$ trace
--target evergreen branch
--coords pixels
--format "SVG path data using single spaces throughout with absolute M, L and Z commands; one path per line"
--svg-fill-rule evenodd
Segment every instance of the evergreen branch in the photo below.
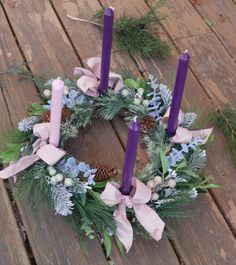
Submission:
M 114 21 L 114 39 L 117 45 L 117 48 L 123 52 L 133 55 L 138 54 L 145 58 L 155 57 L 166 58 L 170 55 L 170 45 L 166 42 L 161 41 L 160 37 L 153 34 L 155 28 L 165 17 L 165 16 L 157 12 L 158 5 L 154 7 L 151 7 L 147 13 L 139 17 L 134 17 L 127 14 L 126 12 Z M 103 22 L 103 10 L 99 10 L 92 19 L 92 21 L 99 24 L 99 28 L 101 29 L 101 25 Z M 160 0 L 160 2 L 161 4 L 164 2 Z
M 97 109 L 97 112 L 98 116 L 105 120 L 112 120 L 123 108 L 127 108 L 129 103 L 129 101 L 128 101 L 116 94 L 116 92 L 109 90 L 107 94 L 96 99 L 95 105 Z
M 42 75 L 32 73 L 27 69 L 25 68 L 25 64 L 18 65 L 15 63 L 14 63 L 9 67 L 8 71 L 9 73 L 24 79 L 33 81 L 38 88 L 40 89 L 44 89 L 46 88 L 45 85 L 46 81 L 48 80 L 50 75 L 45 73 L 46 74 L 40 74 Z
M 227 144 L 227 148 L 231 151 L 236 166 L 236 110 L 234 106 L 227 104 L 222 110 L 221 112 L 216 111 L 211 115 L 211 119 L 217 127 L 221 130 L 228 140 Z

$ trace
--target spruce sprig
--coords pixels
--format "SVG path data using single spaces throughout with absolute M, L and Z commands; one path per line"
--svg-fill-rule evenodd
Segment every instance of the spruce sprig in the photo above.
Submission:
M 118 50 L 131 55 L 140 54 L 143 58 L 158 57 L 165 59 L 170 55 L 171 48 L 169 43 L 162 41 L 156 33 L 157 26 L 161 24 L 159 23 L 166 17 L 157 11 L 158 5 L 154 7 L 151 7 L 147 13 L 139 17 L 130 16 L 126 11 L 119 17 L 115 20 L 114 25 L 114 34 L 113 36 L 117 46 Z M 103 10 L 99 10 L 92 19 L 92 20 L 102 26 L 103 20 Z M 103 27 L 98 26 L 100 30 Z
M 215 124 L 223 133 L 227 138 L 228 140 L 227 147 L 231 152 L 232 153 L 235 164 L 236 166 L 236 109 L 233 105 L 227 104 L 223 109 L 221 112 L 215 111 L 211 116 L 211 118 Z

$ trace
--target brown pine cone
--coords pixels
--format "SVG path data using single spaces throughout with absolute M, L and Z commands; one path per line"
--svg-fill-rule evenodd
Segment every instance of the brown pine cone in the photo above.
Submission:
M 91 166 L 91 168 L 97 169 L 94 179 L 95 182 L 99 182 L 104 181 L 116 176 L 117 174 L 117 168 L 113 167 L 113 166 L 96 163 L 93 163 Z
M 150 116 L 146 116 L 142 118 L 141 121 L 141 126 L 143 131 L 150 131 L 154 130 L 156 125 L 156 121 L 154 117 Z
M 62 110 L 62 114 L 61 119 L 63 122 L 67 120 L 70 116 L 71 114 L 69 109 L 63 108 Z M 45 112 L 44 112 L 42 116 L 42 121 L 45 122 L 50 122 L 50 110 L 49 110 Z

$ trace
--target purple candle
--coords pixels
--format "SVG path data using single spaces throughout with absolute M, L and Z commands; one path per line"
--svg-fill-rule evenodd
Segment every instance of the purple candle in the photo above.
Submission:
M 141 126 L 139 122 L 135 118 L 133 122 L 131 123 L 129 127 L 127 144 L 126 149 L 125 159 L 122 176 L 121 192 L 126 195 L 129 194 L 132 188 L 132 180 L 135 162 L 136 158 L 139 139 L 141 131 Z
M 167 132 L 170 137 L 175 135 L 176 130 L 178 125 L 178 117 L 182 100 L 184 89 L 187 73 L 190 57 L 187 50 L 180 56 L 179 61 L 179 63 L 173 93 L 173 97 L 171 105 L 169 117 L 168 121 Z
M 114 13 L 113 8 L 106 8 L 104 12 L 103 34 L 102 52 L 101 65 L 100 81 L 99 90 L 102 94 L 106 92 L 108 88 L 109 77 L 110 65 L 111 53 L 112 43 L 113 25 Z
M 64 82 L 60 79 L 62 78 L 58 78 L 52 81 L 52 95 L 51 102 L 50 121 L 50 134 L 49 143 L 54 145 L 54 146 L 58 147 L 60 139 L 61 116 L 62 110 L 63 97 L 64 89 Z

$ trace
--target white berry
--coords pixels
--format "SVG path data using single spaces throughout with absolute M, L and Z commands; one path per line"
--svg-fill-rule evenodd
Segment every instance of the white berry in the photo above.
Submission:
M 153 180 L 149 180 L 147 183 L 147 186 L 151 189 L 155 188 L 156 185 L 154 181 Z
M 64 94 L 66 97 L 69 93 L 69 89 L 68 86 L 64 86 Z
M 138 94 L 142 95 L 144 93 L 144 89 L 141 87 L 137 89 Z
M 50 176 L 55 176 L 57 172 L 54 168 L 52 168 L 48 171 Z
M 138 98 L 134 98 L 134 104 L 136 105 L 140 105 L 141 104 L 141 100 Z
M 66 178 L 64 184 L 65 182 L 65 186 L 68 187 L 72 186 L 74 183 L 74 181 L 70 178 Z
M 157 193 L 153 193 L 151 197 L 152 202 L 153 201 L 157 201 L 159 199 L 159 195 Z
M 46 98 L 50 98 L 51 96 L 51 91 L 49 89 L 45 89 L 43 92 L 43 94 Z
M 174 188 L 176 185 L 176 181 L 174 180 L 169 180 L 167 183 L 167 184 L 170 188 Z
M 148 101 L 150 100 L 143 100 L 143 104 L 142 102 L 143 106 L 148 107 L 150 102 Z
M 162 177 L 158 176 L 156 176 L 155 178 L 154 176 L 154 181 L 156 185 L 158 185 L 162 183 Z
M 121 96 L 127 97 L 129 95 L 129 91 L 127 89 L 123 89 L 121 93 L 123 95 Z
M 49 172 L 52 168 L 53 169 L 55 168 L 52 166 L 48 166 L 47 169 Z
M 57 181 L 54 175 L 52 178 L 51 176 L 50 182 L 52 185 L 56 185 L 57 183 Z
M 64 178 L 62 174 L 56 174 L 55 177 L 57 182 L 61 182 L 63 179 Z

